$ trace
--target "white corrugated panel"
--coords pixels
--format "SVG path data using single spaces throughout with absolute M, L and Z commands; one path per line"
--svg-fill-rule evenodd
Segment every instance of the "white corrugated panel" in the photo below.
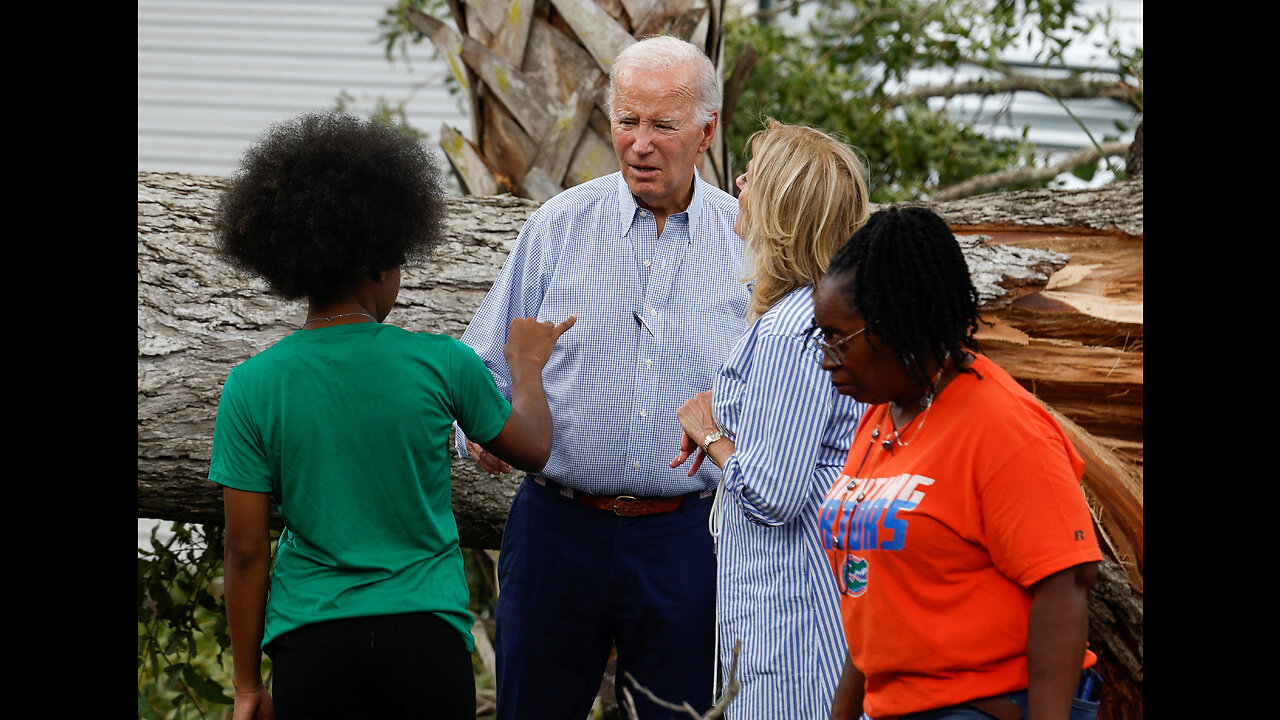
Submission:
M 140 0 L 138 20 L 138 169 L 227 175 L 234 170 L 243 151 L 271 124 L 301 113 L 334 110 L 344 94 L 351 112 L 371 113 L 380 98 L 393 105 L 404 104 L 410 125 L 437 141 L 442 122 L 456 126 L 469 136 L 469 121 L 445 86 L 446 67 L 435 58 L 429 41 L 411 46 L 409 63 L 400 56 L 388 61 L 377 35 L 389 0 Z
M 351 97 L 349 107 L 356 112 L 371 112 L 379 98 L 404 105 L 411 125 L 438 141 L 440 125 L 447 122 L 470 136 L 470 126 L 458 101 L 445 90 L 445 69 L 426 40 L 409 48 L 411 64 L 398 56 L 394 63 L 385 58 L 377 24 L 392 0 L 139 0 L 138 37 L 138 169 L 227 174 L 234 169 L 242 152 L 269 124 L 302 112 L 334 110 L 342 93 Z M 1090 144 L 1081 123 L 1098 138 L 1116 134 L 1115 122 L 1133 123 L 1132 110 L 1109 100 L 1068 100 L 1074 119 L 1053 101 L 1035 93 L 1018 93 L 1002 98 L 958 97 L 947 104 L 950 110 L 985 132 L 1012 136 L 1028 126 L 1028 139 L 1048 149 L 1062 151 Z M 1142 44 L 1142 0 L 1084 0 L 1081 5 L 1087 12 L 1111 6 L 1130 45 Z M 1078 66 L 1096 62 L 1088 40 L 1074 44 L 1067 61 Z M 929 72 L 912 77 L 912 84 L 946 80 Z M 1028 60 L 1032 52 L 1013 53 L 1009 60 Z

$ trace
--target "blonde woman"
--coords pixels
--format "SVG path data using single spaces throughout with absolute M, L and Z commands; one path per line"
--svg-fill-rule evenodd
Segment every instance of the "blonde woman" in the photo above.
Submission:
M 707 457 L 724 470 L 711 527 L 717 538 L 717 622 L 721 683 L 725 684 L 733 645 L 741 641 L 738 674 L 741 691 L 728 709 L 728 718 L 785 718 L 826 720 L 847 651 L 840 624 L 838 595 L 817 535 L 817 512 L 821 498 L 839 474 L 863 405 L 836 392 L 823 368 L 814 335 L 812 291 L 833 256 L 868 217 L 867 188 L 861 163 L 852 148 L 815 129 L 770 121 L 749 142 L 753 157 L 738 180 L 740 209 L 735 229 L 745 242 L 753 287 L 748 318 L 753 324 L 732 350 L 711 391 L 692 398 L 678 412 L 685 434 L 673 468 L 693 457 L 693 470 Z

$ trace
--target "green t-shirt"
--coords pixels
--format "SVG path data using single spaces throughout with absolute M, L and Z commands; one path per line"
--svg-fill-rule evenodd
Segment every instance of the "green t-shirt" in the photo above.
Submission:
M 217 413 L 209 479 L 239 490 L 271 493 L 285 524 L 272 573 L 263 646 L 283 632 L 316 622 L 342 618 L 424 611 L 435 612 L 460 631 L 470 651 L 474 644 L 468 590 L 452 506 L 449 445 L 455 420 L 470 439 L 486 443 L 500 432 L 512 409 L 497 391 L 492 376 L 473 350 L 448 336 L 409 332 L 392 325 L 361 323 L 296 332 L 232 370 L 224 386 Z

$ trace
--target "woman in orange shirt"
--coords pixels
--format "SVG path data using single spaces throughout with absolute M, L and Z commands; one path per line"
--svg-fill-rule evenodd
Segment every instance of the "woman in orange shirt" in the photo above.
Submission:
M 872 405 L 861 419 L 843 472 L 829 490 L 820 514 L 819 533 L 841 592 L 841 615 L 850 651 L 832 709 L 831 717 L 919 720 L 982 718 L 1058 720 L 1095 717 L 1097 705 L 1082 687 L 1098 680 L 1087 668 L 1097 660 L 1087 649 L 1087 598 L 1101 556 L 1080 484 L 1083 462 L 1041 403 L 977 350 L 978 301 L 963 254 L 945 222 L 927 209 L 907 207 L 878 211 L 835 257 L 815 293 L 815 321 L 823 336 L 824 365 L 838 391 Z

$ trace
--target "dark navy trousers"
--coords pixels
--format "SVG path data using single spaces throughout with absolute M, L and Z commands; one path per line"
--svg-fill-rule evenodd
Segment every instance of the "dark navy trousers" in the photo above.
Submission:
M 661 699 L 675 703 L 687 702 L 702 713 L 713 704 L 715 562 L 707 523 L 713 497 L 687 496 L 682 507 L 669 513 L 623 518 L 611 512 L 590 508 L 526 477 L 516 495 L 505 526 L 498 566 L 499 589 L 495 637 L 498 720 L 583 720 L 598 692 L 612 644 L 617 646 L 617 693 L 621 701 L 626 671 Z M 641 720 L 671 717 L 670 713 L 631 690 Z

